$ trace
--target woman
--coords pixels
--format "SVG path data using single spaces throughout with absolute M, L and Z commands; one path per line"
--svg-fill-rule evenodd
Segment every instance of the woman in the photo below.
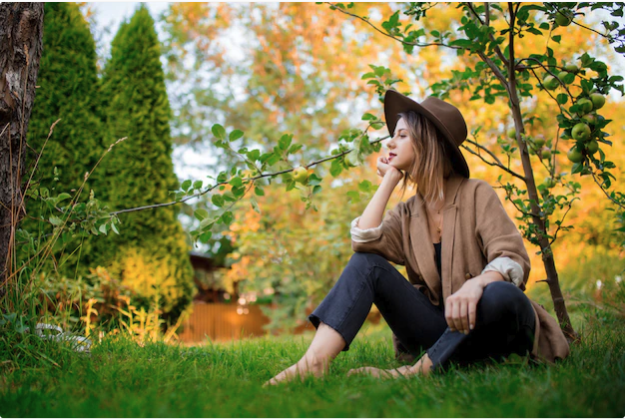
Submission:
M 420 103 L 391 90 L 385 94 L 384 111 L 390 136 L 388 157 L 379 157 L 377 166 L 382 182 L 363 214 L 352 222 L 352 247 L 355 252 L 332 290 L 308 318 L 318 330 L 310 346 L 300 361 L 280 373 L 264 384 L 274 384 L 310 373 L 319 376 L 327 372 L 330 362 L 342 351 L 346 351 L 375 303 L 393 332 L 393 341 L 397 357 L 404 360 L 418 359 L 416 363 L 392 370 L 367 367 L 350 370 L 348 375 L 356 373 L 396 377 L 442 370 L 452 361 L 463 364 L 491 358 L 500 358 L 515 353 L 551 362 L 569 355 L 569 346 L 555 319 L 523 293 L 530 272 L 530 262 L 519 231 L 506 213 L 494 190 L 485 181 L 470 179 L 468 167 L 459 147 L 467 135 L 466 123 L 460 111 L 452 105 L 431 96 Z M 401 202 L 382 219 L 383 212 L 394 189 L 402 178 L 404 192 L 408 181 L 418 185 L 417 193 L 405 202 Z M 408 282 L 388 261 L 407 266 Z

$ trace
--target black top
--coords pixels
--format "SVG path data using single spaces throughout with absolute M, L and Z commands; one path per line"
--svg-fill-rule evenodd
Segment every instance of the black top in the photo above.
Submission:
M 434 243 L 434 245 L 436 256 L 436 263 L 440 279 L 441 277 L 442 279 L 441 268 L 442 263 L 441 260 L 441 251 L 442 241 L 438 243 Z

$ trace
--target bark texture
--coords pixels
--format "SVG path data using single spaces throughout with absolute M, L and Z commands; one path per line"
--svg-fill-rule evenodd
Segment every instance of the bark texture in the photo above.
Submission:
M 25 170 L 26 135 L 35 95 L 35 89 L 43 43 L 43 29 L 44 3 L 24 3 L 2 2 L 0 6 L 0 300 L 4 295 L 6 285 L 12 271 L 12 257 L 16 227 L 25 214 L 24 205 L 23 177 Z

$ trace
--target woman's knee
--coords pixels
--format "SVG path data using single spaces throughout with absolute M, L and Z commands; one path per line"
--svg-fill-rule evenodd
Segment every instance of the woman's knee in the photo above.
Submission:
M 365 281 L 371 284 L 374 290 L 377 289 L 378 280 L 381 272 L 387 272 L 393 269 L 392 265 L 383 256 L 373 253 L 359 252 L 355 252 L 352 256 L 345 270 L 347 273 L 341 276 L 346 276 L 353 281 Z
M 384 257 L 378 254 L 373 253 L 361 252 L 355 252 L 351 257 L 349 263 L 351 264 L 355 264 L 359 266 L 368 266 L 372 265 L 381 266 L 391 264 Z
M 479 302 L 479 307 L 485 316 L 490 317 L 494 316 L 499 317 L 509 315 L 517 315 L 523 308 L 526 303 L 527 298 L 521 290 L 515 285 L 506 281 L 498 281 L 490 283 L 484 288 L 482 296 Z

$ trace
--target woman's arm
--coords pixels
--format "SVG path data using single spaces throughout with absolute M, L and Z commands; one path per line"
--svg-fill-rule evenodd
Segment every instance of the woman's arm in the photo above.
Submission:
M 401 173 L 396 170 L 390 170 L 385 173 L 382 182 L 364 211 L 358 222 L 357 227 L 364 230 L 378 227 L 382 222 L 384 211 L 392 193 L 401 178 Z
M 384 218 L 382 217 L 391 194 L 401 178 L 401 172 L 394 169 L 385 173 L 382 183 L 367 206 L 363 214 L 352 221 L 350 233 L 352 240 L 352 251 L 358 252 L 379 254 L 388 260 L 396 264 L 405 265 L 405 259 L 402 230 L 402 217 L 405 211 L 406 204 L 401 202 L 386 214 Z
M 525 248 L 522 235 L 507 213 L 494 189 L 487 182 L 481 181 L 476 189 L 476 205 L 475 211 L 476 217 L 476 235 L 481 245 L 483 253 L 488 264 L 482 273 L 497 271 L 502 274 L 504 279 L 517 285 L 521 290 L 525 291 L 525 285 L 529 277 L 531 267 L 529 257 Z

